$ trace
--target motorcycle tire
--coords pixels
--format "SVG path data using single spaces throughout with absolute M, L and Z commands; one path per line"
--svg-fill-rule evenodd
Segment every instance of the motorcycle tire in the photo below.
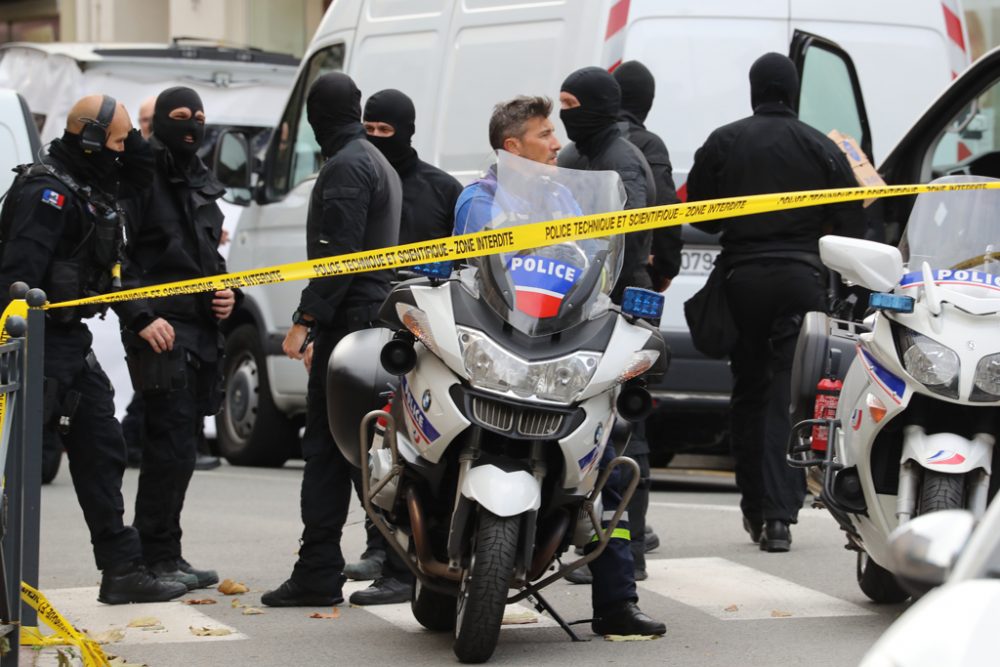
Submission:
M 456 610 L 455 639 L 453 651 L 461 663 L 481 663 L 490 659 L 497 645 L 516 558 L 520 522 L 519 517 L 500 517 L 480 508 L 475 542 L 468 569 L 464 571 Z
M 863 593 L 874 602 L 882 604 L 890 604 L 901 603 L 910 597 L 909 593 L 902 588 L 892 573 L 879 565 L 864 552 L 859 552 L 857 559 L 857 582 Z
M 424 627 L 429 630 L 439 632 L 450 631 L 454 629 L 456 624 L 456 598 L 425 588 L 418 579 L 412 588 L 411 609 L 415 619 Z
M 920 492 L 919 514 L 923 515 L 932 512 L 951 509 L 960 509 L 964 507 L 964 495 L 965 475 L 948 474 L 925 470 L 923 476 Z

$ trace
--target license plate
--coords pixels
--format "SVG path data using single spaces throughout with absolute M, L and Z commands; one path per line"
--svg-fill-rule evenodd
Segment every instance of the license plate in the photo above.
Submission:
M 690 249 L 683 249 L 681 255 L 681 264 L 680 273 L 684 275 L 701 276 L 707 276 L 712 270 L 715 260 L 719 253 L 719 249 L 703 248 L 692 248 Z

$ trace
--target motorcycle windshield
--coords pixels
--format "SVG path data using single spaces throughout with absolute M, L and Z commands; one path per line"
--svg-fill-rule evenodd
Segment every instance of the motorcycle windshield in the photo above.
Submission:
M 917 198 L 907 223 L 906 233 L 901 248 L 909 272 L 920 272 L 925 261 L 938 273 L 937 277 L 951 282 L 983 284 L 987 276 L 1000 277 L 1000 190 L 969 190 L 921 194 Z M 998 179 L 978 176 L 948 176 L 934 180 L 931 184 L 951 184 L 997 182 Z M 999 277 L 987 284 L 1000 284 Z M 940 272 L 950 272 L 941 277 Z
M 531 336 L 552 335 L 607 311 L 612 306 L 609 295 L 621 269 L 623 257 L 623 237 L 619 233 L 599 238 L 558 243 L 516 252 L 501 253 L 477 259 L 479 289 L 482 297 L 496 313 L 518 330 Z M 623 210 L 626 192 L 617 173 L 608 171 L 579 171 L 528 160 L 500 150 L 496 164 L 480 183 L 483 190 L 492 200 L 485 229 L 497 230 L 556 219 Z

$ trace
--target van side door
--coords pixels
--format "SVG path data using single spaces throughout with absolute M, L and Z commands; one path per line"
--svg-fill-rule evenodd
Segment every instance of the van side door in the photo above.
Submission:
M 836 43 L 812 33 L 795 30 L 791 43 L 789 55 L 799 71 L 800 89 L 797 105 L 799 119 L 825 134 L 835 129 L 854 138 L 868 157 L 872 156 L 872 137 L 858 75 L 850 55 Z

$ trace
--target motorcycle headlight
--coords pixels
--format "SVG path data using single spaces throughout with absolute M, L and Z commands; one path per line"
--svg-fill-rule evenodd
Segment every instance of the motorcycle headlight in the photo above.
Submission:
M 1000 354 L 994 354 L 982 358 L 977 365 L 974 378 L 974 388 L 970 400 L 986 402 L 1000 401 Z
M 462 327 L 457 327 L 464 365 L 471 384 L 477 388 L 511 394 L 524 399 L 536 398 L 542 400 L 564 403 L 571 403 L 591 380 L 601 357 L 597 352 L 578 352 L 558 359 L 536 362 L 528 362 L 506 351 L 480 332 Z
M 951 349 L 923 335 L 907 329 L 902 332 L 900 338 L 903 363 L 905 369 L 912 377 L 932 391 L 949 397 L 958 398 L 958 378 L 960 363 L 958 355 Z
M 396 303 L 397 315 L 405 327 L 422 343 L 433 353 L 439 354 L 439 350 L 430 327 L 429 319 L 425 312 L 420 309 L 408 304 L 402 303 Z

